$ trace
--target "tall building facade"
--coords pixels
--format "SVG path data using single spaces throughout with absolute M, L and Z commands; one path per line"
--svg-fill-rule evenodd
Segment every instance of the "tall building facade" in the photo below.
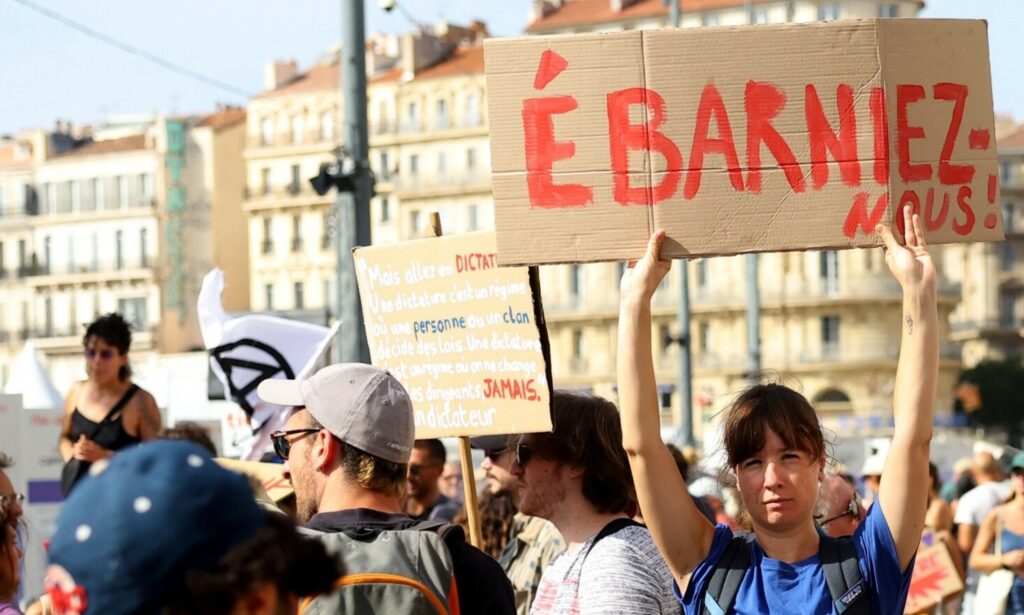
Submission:
M 242 190 L 241 142 L 245 113 L 240 109 L 226 109 L 204 117 L 172 118 L 144 116 L 123 117 L 74 138 L 67 126 L 50 133 L 36 130 L 0 144 L 0 208 L 0 253 L 7 287 L 0 303 L 0 327 L 3 339 L 0 366 L 4 371 L 28 338 L 44 353 L 53 382 L 62 390 L 84 375 L 81 356 L 83 326 L 100 314 L 118 311 L 133 327 L 132 360 L 138 366 L 153 365 L 159 353 L 178 353 L 203 347 L 194 306 L 202 278 L 214 265 L 236 271 L 236 286 L 247 290 L 246 262 L 233 257 L 233 252 L 247 249 L 246 233 L 240 233 Z M 228 309 L 247 309 L 248 292 L 226 291 L 225 303 Z

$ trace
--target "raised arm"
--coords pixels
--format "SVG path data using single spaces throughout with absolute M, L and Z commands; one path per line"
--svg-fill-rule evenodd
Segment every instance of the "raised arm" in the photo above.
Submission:
M 685 590 L 685 578 L 709 553 L 715 529 L 699 511 L 687 491 L 687 487 L 660 435 L 659 407 L 654 372 L 651 344 L 651 297 L 670 268 L 672 262 L 658 258 L 665 231 L 658 231 L 650 238 L 645 256 L 628 269 L 621 283 L 621 301 L 618 330 L 617 375 L 624 448 L 627 452 L 641 510 L 653 538 L 681 588 Z
M 885 242 L 887 264 L 903 289 L 902 310 L 902 332 L 894 395 L 894 435 L 884 467 L 880 486 L 879 501 L 894 540 L 901 566 L 906 569 L 918 548 L 927 507 L 928 481 L 921 478 L 928 476 L 929 455 L 938 372 L 938 322 L 936 302 L 936 275 L 934 265 L 926 247 L 919 216 L 905 207 L 902 212 L 904 224 L 904 245 L 900 245 L 888 227 L 879 225 L 876 229 Z

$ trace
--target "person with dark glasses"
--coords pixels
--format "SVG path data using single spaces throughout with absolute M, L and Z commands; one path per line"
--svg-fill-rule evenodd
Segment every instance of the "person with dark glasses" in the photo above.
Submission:
M 864 511 L 861 506 L 860 497 L 854 488 L 852 484 L 839 475 L 827 473 L 822 483 L 819 501 L 820 512 L 814 516 L 818 526 L 828 535 L 837 538 L 847 536 L 852 536 L 864 517 Z
M 73 384 L 65 399 L 65 412 L 59 443 L 60 452 L 66 464 L 62 474 L 62 491 L 66 496 L 87 472 L 92 463 L 110 456 L 119 450 L 157 437 L 162 425 L 160 413 L 153 396 L 132 382 L 132 374 L 128 354 L 131 344 L 130 326 L 120 314 L 112 313 L 98 318 L 87 326 L 83 339 L 86 379 Z
M 513 461 L 518 458 L 521 463 L 526 463 L 530 455 L 528 448 L 522 443 L 513 446 L 515 436 L 503 435 L 470 437 L 471 446 L 485 453 L 480 467 L 485 472 L 487 493 L 496 497 L 509 497 L 517 507 L 512 519 L 511 535 L 498 556 L 498 560 L 512 584 L 515 593 L 516 607 L 518 615 L 528 615 L 535 598 L 537 588 L 544 571 L 551 562 L 565 550 L 565 542 L 558 530 L 552 523 L 540 517 L 525 514 L 518 509 L 519 495 L 519 481 L 510 471 Z

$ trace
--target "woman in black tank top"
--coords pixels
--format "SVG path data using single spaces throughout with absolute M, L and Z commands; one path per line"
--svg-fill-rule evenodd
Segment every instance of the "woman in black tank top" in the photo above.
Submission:
M 65 413 L 59 448 L 66 463 L 76 458 L 82 468 L 78 475 L 82 477 L 93 462 L 108 457 L 116 451 L 156 437 L 161 425 L 160 415 L 153 398 L 149 393 L 132 383 L 128 355 L 131 342 L 131 334 L 128 325 L 121 315 L 113 313 L 101 317 L 89 325 L 83 338 L 85 365 L 88 378 L 73 385 L 65 401 Z

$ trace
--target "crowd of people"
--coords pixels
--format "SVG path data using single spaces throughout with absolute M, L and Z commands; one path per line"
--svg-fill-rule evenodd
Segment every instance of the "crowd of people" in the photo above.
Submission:
M 946 549 L 966 587 L 927 607 L 929 613 L 1024 613 L 1024 453 L 1003 464 L 990 453 L 980 452 L 944 486 L 929 456 L 938 363 L 938 330 L 934 269 L 916 216 L 906 210 L 902 238 L 879 226 L 890 269 L 903 288 L 902 342 L 896 377 L 893 443 L 884 460 L 870 460 L 855 477 L 833 458 L 812 405 L 799 393 L 778 383 L 757 384 L 740 393 L 723 415 L 725 467 L 710 473 L 693 454 L 662 442 L 651 348 L 651 298 L 671 266 L 659 257 L 664 232 L 654 233 L 643 258 L 628 268 L 622 280 L 617 363 L 618 405 L 597 396 L 554 390 L 551 397 L 552 432 L 482 436 L 470 440 L 482 455 L 479 511 L 482 543 L 470 545 L 460 487 L 463 478 L 440 441 L 416 439 L 412 401 L 401 382 L 385 369 L 363 364 L 330 365 L 305 380 L 265 380 L 257 390 L 264 401 L 293 409 L 282 430 L 271 435 L 275 452 L 294 491 L 294 504 L 283 509 L 261 496 L 261 483 L 217 464 L 208 436 L 187 427 L 161 433 L 153 398 L 130 381 L 130 333 L 120 316 L 105 316 L 88 328 L 84 340 L 88 379 L 71 389 L 59 447 L 68 465 L 67 492 L 49 549 L 45 594 L 26 597 L 27 613 L 94 615 L 339 613 L 604 614 L 902 613 L 921 541 Z M 0 455 L 0 615 L 15 614 L 24 532 L 22 502 L 4 473 L 13 460 Z M 1006 586 L 1005 595 L 988 590 L 998 576 Z

